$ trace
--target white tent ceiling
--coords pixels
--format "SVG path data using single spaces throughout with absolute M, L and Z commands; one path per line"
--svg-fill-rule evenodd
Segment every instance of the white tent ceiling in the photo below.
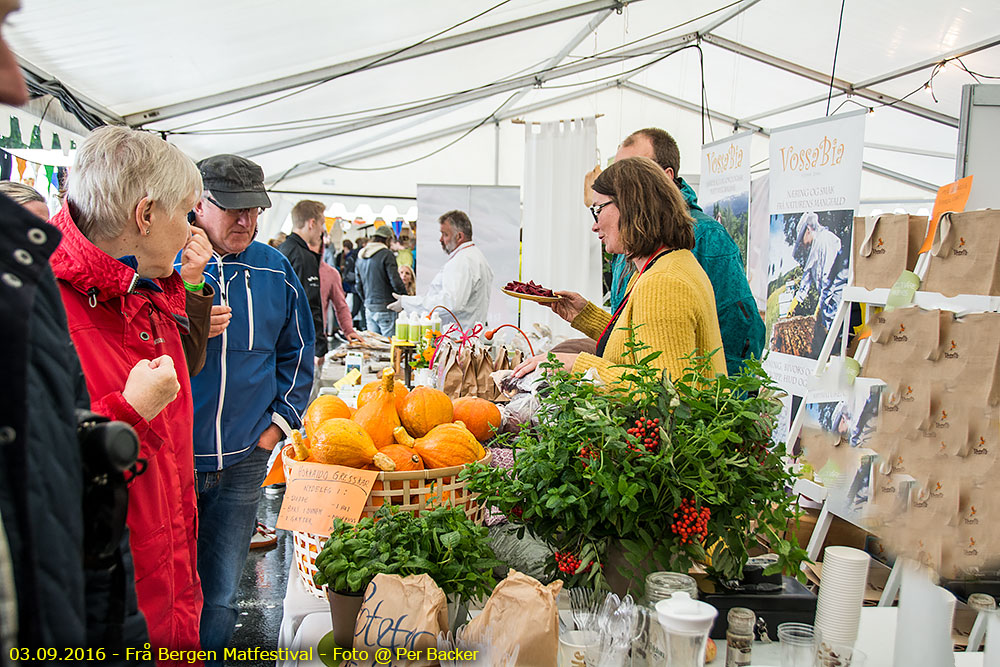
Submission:
M 609 158 L 624 135 L 643 126 L 664 127 L 680 142 L 683 174 L 696 173 L 700 143 L 732 133 L 736 125 L 759 129 L 750 157 L 766 169 L 767 129 L 825 115 L 842 3 L 793 0 L 695 1 L 632 0 L 619 11 L 611 0 L 375 0 L 365 3 L 241 0 L 123 3 L 119 1 L 25 0 L 4 31 L 23 66 L 38 77 L 56 79 L 107 117 L 162 132 L 196 159 L 220 152 L 244 153 L 260 163 L 277 190 L 412 198 L 418 182 L 521 185 L 524 127 L 509 122 L 514 116 L 533 121 L 603 115 L 597 123 L 601 159 Z M 952 181 L 962 85 L 975 80 L 952 59 L 943 69 L 934 64 L 958 56 L 969 71 L 1000 76 L 1000 4 L 994 0 L 879 0 L 845 0 L 830 112 L 868 107 L 862 200 L 874 204 L 933 199 L 933 187 Z M 702 121 L 702 83 L 712 122 Z M 934 73 L 932 90 L 922 88 Z

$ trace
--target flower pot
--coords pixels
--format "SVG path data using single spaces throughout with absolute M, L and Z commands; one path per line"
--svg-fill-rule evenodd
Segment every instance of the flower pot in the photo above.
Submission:
M 631 567 L 625 556 L 626 550 L 618 540 L 611 540 L 608 546 L 607 553 L 607 560 L 604 573 L 611 590 L 621 598 L 629 592 L 634 598 L 638 598 L 644 589 L 645 577 L 651 572 L 661 569 L 651 556 L 647 555 L 639 564 L 639 573 L 637 578 L 631 578 L 624 573 L 624 568 Z
M 327 596 L 331 611 L 334 639 L 338 647 L 352 649 L 354 639 L 356 622 L 363 603 L 363 593 L 350 594 L 335 592 L 327 588 Z

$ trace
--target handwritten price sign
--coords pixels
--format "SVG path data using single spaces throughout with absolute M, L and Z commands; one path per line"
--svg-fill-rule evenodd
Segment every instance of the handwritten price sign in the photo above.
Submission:
M 306 532 L 328 536 L 334 518 L 339 518 L 355 524 L 360 518 L 371 490 L 379 472 L 315 463 L 298 462 L 291 467 L 286 482 L 287 486 L 276 526 L 281 529 Z

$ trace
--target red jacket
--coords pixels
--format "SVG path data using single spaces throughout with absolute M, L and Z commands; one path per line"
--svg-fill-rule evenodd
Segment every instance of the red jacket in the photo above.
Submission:
M 60 229 L 64 238 L 50 259 L 66 309 L 70 333 L 81 362 L 94 411 L 130 424 L 137 431 L 141 444 L 139 456 L 147 462 L 145 472 L 130 482 L 128 518 L 139 608 L 146 617 L 153 649 L 161 647 L 190 650 L 199 648 L 199 624 L 203 599 L 197 569 L 197 512 L 193 450 L 193 411 L 190 384 L 178 324 L 186 323 L 184 286 L 178 274 L 156 281 L 163 292 L 141 289 L 131 292 L 137 272 L 95 247 L 76 227 L 66 206 L 50 221 Z M 148 423 L 121 396 L 130 371 L 138 361 L 155 359 L 164 354 L 172 356 L 181 388 L 176 398 Z

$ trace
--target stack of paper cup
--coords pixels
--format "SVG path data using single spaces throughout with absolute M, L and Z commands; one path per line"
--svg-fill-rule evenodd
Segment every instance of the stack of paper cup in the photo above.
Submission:
M 815 626 L 820 629 L 825 640 L 838 643 L 853 644 L 856 639 L 867 579 L 870 557 L 864 551 L 847 547 L 836 546 L 826 548 L 824 556 L 815 622 Z

